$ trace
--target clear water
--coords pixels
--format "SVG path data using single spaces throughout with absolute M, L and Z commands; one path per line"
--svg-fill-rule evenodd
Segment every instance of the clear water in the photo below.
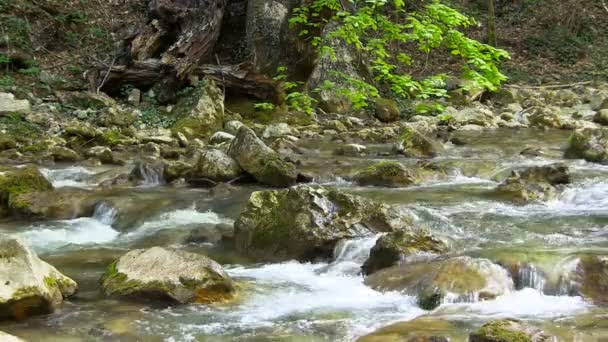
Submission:
M 544 327 L 563 341 L 595 341 L 608 335 L 608 309 L 595 306 L 578 297 L 568 296 L 568 280 L 557 281 L 579 255 L 586 253 L 608 254 L 608 167 L 579 161 L 567 161 L 574 174 L 574 181 L 555 201 L 522 205 L 499 202 L 487 196 L 500 177 L 514 167 L 525 165 L 540 165 L 560 160 L 560 150 L 567 138 L 567 132 L 500 131 L 483 134 L 471 133 L 466 146 L 450 148 L 437 160 L 455 166 L 453 171 L 431 178 L 417 186 L 401 189 L 359 187 L 345 180 L 355 170 L 380 158 L 372 156 L 361 158 L 336 157 L 331 154 L 332 144 L 310 143 L 302 157 L 304 168 L 319 173 L 318 182 L 399 206 L 414 213 L 418 224 L 426 227 L 449 242 L 454 255 L 467 255 L 499 261 L 506 257 L 516 258 L 526 264 L 519 273 L 520 284 L 512 291 L 491 301 L 444 304 L 432 311 L 421 310 L 416 304 L 415 298 L 394 292 L 382 293 L 365 286 L 359 270 L 378 236 L 371 236 L 341 243 L 335 249 L 333 262 L 308 264 L 293 261 L 273 264 L 254 264 L 221 245 L 209 243 L 185 243 L 183 237 L 200 226 L 234 222 L 254 187 L 243 187 L 231 194 L 214 196 L 205 190 L 159 187 L 151 176 L 148 187 L 110 193 L 109 200 L 98 207 L 93 217 L 42 223 L 8 222 L 0 224 L 0 232 L 22 236 L 48 261 L 80 284 L 80 292 L 57 313 L 20 322 L 0 323 L 1 330 L 35 341 L 352 341 L 379 328 L 398 322 L 429 318 L 454 324 L 450 334 L 454 341 L 465 341 L 468 333 L 486 321 L 497 318 L 519 318 Z M 99 292 L 98 280 L 109 263 L 128 249 L 153 245 L 169 245 L 207 254 L 222 263 L 239 285 L 239 299 L 233 303 L 213 306 L 191 305 L 170 308 L 105 298 Z M 94 187 L 97 171 L 74 166 L 45 172 L 55 185 Z M 521 157 L 519 151 L 530 145 L 544 147 L 548 156 L 540 158 Z M 124 206 L 116 198 L 138 201 L 167 201 L 168 205 Z M 125 216 L 139 218 L 126 227 L 118 222 Z M 409 166 L 417 161 L 402 159 Z M 389 149 L 378 145 L 377 150 Z

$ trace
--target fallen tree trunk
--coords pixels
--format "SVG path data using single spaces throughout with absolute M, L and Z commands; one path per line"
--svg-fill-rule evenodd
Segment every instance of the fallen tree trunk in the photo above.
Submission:
M 176 75 L 176 71 L 173 65 L 165 64 L 159 60 L 149 60 L 145 61 L 136 61 L 128 65 L 106 66 L 98 66 L 97 73 L 90 76 L 94 78 L 92 85 L 109 94 L 118 94 L 127 85 L 140 89 L 148 89 L 157 84 L 162 84 L 166 87 L 178 89 L 180 82 Z M 280 97 L 278 82 L 267 76 L 253 71 L 253 67 L 248 63 L 234 65 L 202 65 L 197 67 L 189 72 L 190 78 L 212 77 L 215 81 L 229 91 L 239 94 L 252 96 L 264 100 L 279 101 Z

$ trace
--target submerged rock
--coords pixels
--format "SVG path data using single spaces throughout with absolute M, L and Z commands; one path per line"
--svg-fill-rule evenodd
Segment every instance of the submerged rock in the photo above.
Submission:
M 513 282 L 507 270 L 486 259 L 475 259 L 468 257 L 457 257 L 442 261 L 413 263 L 402 266 L 397 266 L 378 271 L 367 278 L 365 284 L 377 290 L 390 291 L 400 291 L 412 295 L 416 295 L 421 308 L 431 310 L 435 308 L 445 301 L 456 302 L 491 299 L 511 291 L 514 287 Z
M 180 117 L 173 127 L 174 133 L 183 133 L 187 138 L 208 137 L 214 132 L 222 128 L 224 117 L 224 96 L 222 90 L 217 86 L 213 80 L 205 78 L 199 85 L 192 95 L 179 101 L 174 110 Z
M 218 149 L 205 149 L 200 152 L 199 156 L 189 180 L 190 181 L 194 182 L 198 179 L 204 179 L 216 182 L 222 182 L 232 180 L 240 176 L 244 172 L 234 159 L 224 152 Z
M 397 231 L 385 235 L 379 238 L 373 248 L 371 249 L 369 259 L 362 265 L 362 272 L 367 275 L 375 272 L 381 269 L 390 267 L 395 265 L 409 257 L 420 255 L 436 255 L 445 253 L 448 249 L 444 242 L 425 231 Z
M 219 264 L 204 255 L 160 247 L 152 247 L 154 248 L 134 250 L 129 252 L 110 265 L 102 279 L 102 287 L 107 296 L 124 296 L 147 300 L 162 300 L 177 303 L 192 303 L 207 304 L 231 299 L 234 295 L 235 289 L 232 281 Z
M 549 165 L 528 167 L 522 170 L 514 170 L 510 176 L 498 186 L 496 190 L 501 197 L 506 197 L 511 200 L 518 202 L 543 201 L 549 200 L 555 197 L 558 191 L 557 186 L 570 183 L 570 176 L 568 167 L 565 164 L 559 163 Z
M 283 187 L 294 185 L 296 182 L 298 174 L 294 165 L 281 159 L 279 155 L 260 140 L 251 129 L 243 125 L 239 130 L 228 151 L 228 155 L 235 159 L 239 166 L 248 173 L 252 175 L 258 182 L 272 186 Z
M 449 338 L 454 337 L 454 341 L 461 341 L 456 337 L 462 337 L 457 333 L 458 327 L 446 320 L 437 319 L 430 317 L 421 317 L 410 321 L 400 322 L 389 325 L 362 337 L 357 340 L 357 342 L 396 342 L 400 341 L 409 342 L 446 342 L 453 341 Z
M 434 141 L 414 128 L 407 126 L 409 127 L 404 127 L 400 143 L 396 146 L 396 150 L 409 157 L 418 158 L 434 158 L 443 148 L 440 143 Z
M 53 190 L 53 186 L 40 172 L 35 166 L 28 166 L 27 167 L 14 169 L 6 172 L 0 176 L 0 200 L 3 206 L 12 209 L 24 208 L 24 204 L 19 199 L 20 195 L 36 192 L 43 192 Z
M 365 236 L 380 232 L 389 232 L 398 230 L 409 225 L 411 218 L 398 211 L 394 208 L 384 204 L 341 192 L 335 189 L 302 185 L 283 190 L 272 190 L 253 192 L 247 205 L 235 225 L 236 248 L 239 252 L 266 260 L 287 260 L 292 259 L 303 260 L 328 259 L 332 257 L 334 248 L 340 240 Z
M 20 240 L 0 235 L 0 273 L 2 277 L 0 284 L 0 320 L 9 319 L 15 319 L 20 320 L 35 315 L 52 313 L 66 298 L 74 294 L 77 289 L 77 284 L 71 279 L 62 274 L 52 266 L 39 259 L 37 255 Z
M 569 143 L 565 155 L 566 158 L 580 158 L 592 162 L 598 162 L 602 163 L 608 161 L 608 129 L 592 129 L 587 128 L 583 129 L 578 129 L 573 132 L 569 139 Z
M 554 337 L 547 335 L 540 329 L 524 325 L 521 321 L 506 319 L 487 323 L 474 333 L 470 334 L 469 339 L 470 342 L 546 342 L 555 341 Z
M 395 187 L 403 187 L 416 183 L 416 178 L 414 174 L 399 162 L 386 160 L 374 164 L 361 171 L 354 176 L 355 181 L 359 184 L 365 186 L 370 185 L 374 186 Z

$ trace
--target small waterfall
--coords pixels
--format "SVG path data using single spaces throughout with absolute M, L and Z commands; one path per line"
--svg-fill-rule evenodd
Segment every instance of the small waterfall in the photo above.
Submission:
M 352 275 L 359 274 L 361 266 L 367 259 L 369 257 L 370 251 L 374 246 L 381 234 L 341 241 L 334 247 L 334 261 L 325 269 L 328 273 L 335 274 L 341 274 Z
M 156 167 L 148 163 L 140 162 L 136 166 L 138 173 L 142 181 L 142 185 L 147 186 L 154 186 L 162 184 L 163 178 L 163 171 L 164 171 L 162 167 Z
M 518 280 L 517 289 L 532 288 L 538 290 L 542 292 L 545 288 L 546 280 L 542 272 L 538 268 L 533 265 L 523 265 L 519 270 L 518 275 Z
M 114 208 L 105 202 L 101 202 L 96 205 L 94 212 L 93 218 L 106 225 L 112 225 L 118 213 L 118 209 Z

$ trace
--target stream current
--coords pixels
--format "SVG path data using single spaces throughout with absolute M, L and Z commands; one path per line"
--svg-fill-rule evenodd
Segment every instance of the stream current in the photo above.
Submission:
M 487 258 L 494 261 L 507 254 L 527 263 L 517 274 L 518 281 L 514 290 L 493 300 L 446 301 L 432 312 L 417 307 L 416 298 L 395 292 L 378 292 L 366 286 L 359 272 L 378 236 L 370 236 L 343 242 L 336 247 L 333 261 L 326 263 L 300 263 L 295 261 L 270 264 L 256 264 L 232 252 L 219 242 L 184 242 L 191 232 L 220 224 L 233 224 L 251 193 L 261 188 L 245 185 L 228 194 L 215 194 L 203 189 L 174 188 L 156 183 L 141 187 L 115 190 L 108 200 L 99 203 L 92 217 L 35 223 L 7 221 L 0 224 L 0 232 L 19 236 L 35 248 L 41 257 L 78 282 L 81 290 L 56 313 L 19 322 L 2 322 L 0 329 L 31 341 L 351 341 L 389 324 L 423 318 L 451 322 L 453 328 L 443 334 L 455 341 L 466 341 L 469 333 L 487 321 L 499 318 L 518 318 L 543 328 L 563 341 L 600 341 L 608 336 L 608 308 L 595 306 L 570 293 L 567 281 L 550 290 L 546 285 L 550 279 L 568 270 L 579 255 L 590 254 L 608 255 L 608 166 L 567 159 L 574 180 L 554 201 L 519 205 L 490 199 L 487 195 L 512 168 L 562 161 L 561 151 L 569 132 L 509 131 L 470 133 L 463 147 L 449 147 L 436 161 L 454 166 L 455 171 L 448 175 L 429 179 L 417 186 L 395 189 L 356 186 L 328 171 L 356 169 L 379 160 L 375 157 L 360 158 L 336 157 L 331 154 L 332 143 L 312 142 L 304 144 L 303 167 L 319 175 L 317 182 L 402 207 L 413 213 L 418 222 L 449 243 L 453 254 Z M 239 298 L 231 304 L 206 306 L 196 305 L 170 307 L 105 298 L 99 291 L 99 280 L 107 265 L 128 250 L 159 245 L 177 247 L 206 254 L 221 263 L 238 284 Z M 99 174 L 108 171 L 71 165 L 43 170 L 56 187 L 80 187 L 95 191 Z M 518 152 L 528 146 L 540 147 L 547 153 L 542 157 L 521 156 Z M 405 164 L 413 164 L 417 160 L 398 158 Z M 371 147 L 381 151 L 391 147 L 378 145 Z M 422 319 L 417 329 L 429 329 Z

